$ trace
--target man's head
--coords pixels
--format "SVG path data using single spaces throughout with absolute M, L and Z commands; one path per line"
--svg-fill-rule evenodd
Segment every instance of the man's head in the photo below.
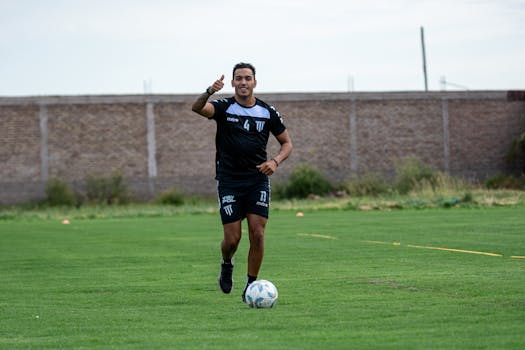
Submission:
M 240 62 L 234 66 L 232 74 L 233 78 L 235 78 L 235 71 L 238 69 L 247 68 L 251 70 L 253 74 L 253 78 L 255 79 L 255 76 L 256 72 L 255 68 L 252 64 L 248 63 Z
M 235 90 L 235 94 L 240 98 L 251 98 L 253 95 L 253 90 L 256 86 L 257 83 L 255 77 L 255 67 L 248 63 L 239 63 L 234 66 L 233 72 L 232 85 Z

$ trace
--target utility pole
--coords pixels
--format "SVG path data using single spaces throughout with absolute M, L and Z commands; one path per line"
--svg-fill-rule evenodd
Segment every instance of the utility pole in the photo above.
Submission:
M 426 63 L 425 42 L 424 39 L 424 29 L 421 25 L 420 29 L 421 43 L 422 49 L 423 69 L 424 77 L 425 91 L 428 91 L 427 68 Z
M 448 81 L 447 81 L 445 76 L 442 76 L 440 80 L 441 88 L 441 90 L 446 90 L 448 85 L 449 86 L 450 86 L 465 90 L 469 91 L 468 90 L 470 89 L 466 86 L 462 85 Z
M 354 79 L 352 75 L 348 75 L 347 82 L 347 92 L 353 92 L 354 90 Z

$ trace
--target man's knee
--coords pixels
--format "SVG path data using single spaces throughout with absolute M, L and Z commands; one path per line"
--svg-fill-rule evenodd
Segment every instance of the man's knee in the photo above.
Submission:
M 250 241 L 252 245 L 256 246 L 262 246 L 264 243 L 264 238 L 266 219 L 262 217 L 256 216 L 252 216 L 249 221 L 249 231 Z
M 252 247 L 259 248 L 264 246 L 264 232 L 259 232 L 250 235 L 250 243 Z
M 240 241 L 241 237 L 241 227 L 240 223 L 236 222 L 235 223 L 227 224 L 224 225 L 224 244 L 229 247 L 235 249 L 238 245 Z

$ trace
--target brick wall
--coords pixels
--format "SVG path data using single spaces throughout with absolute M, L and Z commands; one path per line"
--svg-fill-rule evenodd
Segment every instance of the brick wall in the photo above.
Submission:
M 173 185 L 186 192 L 211 195 L 215 194 L 214 165 L 215 150 L 214 145 L 215 123 L 190 112 L 195 95 L 131 95 L 127 96 L 74 96 L 0 97 L 0 203 L 14 203 L 43 198 L 45 184 L 49 178 L 57 177 L 81 188 L 86 176 L 108 176 L 117 171 L 123 174 L 138 197 L 149 198 Z M 411 155 L 436 168 L 458 176 L 482 179 L 505 170 L 504 157 L 513 138 L 525 130 L 525 102 L 521 94 L 498 91 L 470 91 L 465 92 L 436 92 L 261 94 L 257 96 L 276 107 L 284 118 L 295 147 L 291 158 L 278 169 L 272 181 L 284 181 L 296 165 L 304 163 L 316 166 L 334 183 L 343 182 L 352 175 L 374 171 L 391 176 L 395 161 Z M 278 144 L 272 137 L 269 144 L 269 155 L 277 154 Z

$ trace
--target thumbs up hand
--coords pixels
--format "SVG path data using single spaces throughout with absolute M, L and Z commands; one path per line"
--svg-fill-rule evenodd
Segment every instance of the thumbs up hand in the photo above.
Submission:
M 223 81 L 225 77 L 223 73 L 220 78 L 213 83 L 207 90 L 207 92 L 211 95 L 219 91 L 224 87 L 224 83 Z

